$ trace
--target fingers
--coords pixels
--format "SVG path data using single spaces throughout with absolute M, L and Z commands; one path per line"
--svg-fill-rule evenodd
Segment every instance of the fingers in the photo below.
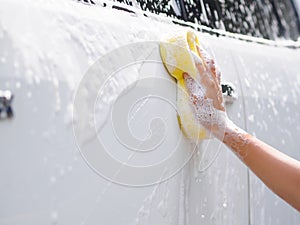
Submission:
M 201 80 L 202 76 L 208 75 L 207 74 L 206 70 L 206 65 L 204 64 L 202 60 L 196 53 L 192 52 L 191 51 L 196 67 L 198 70 L 200 77 L 199 77 Z
M 183 77 L 188 91 L 188 96 L 189 94 L 192 103 L 197 107 L 201 101 L 208 98 L 213 100 L 213 104 L 214 108 L 220 110 L 225 111 L 224 107 L 222 103 L 223 102 L 222 95 L 220 88 L 219 89 L 220 86 L 211 79 L 206 76 L 202 79 L 201 83 L 205 88 L 205 89 L 195 80 L 188 74 L 187 73 L 183 73 Z
M 196 46 L 198 53 L 198 55 L 194 53 L 193 54 L 194 59 L 195 63 L 200 75 L 200 84 L 205 88 L 201 90 L 204 90 L 205 94 L 204 93 L 205 98 L 208 98 L 213 100 L 213 105 L 216 109 L 224 111 L 225 109 L 223 105 L 223 100 L 221 88 L 221 80 L 220 73 L 214 61 L 204 49 L 197 45 Z M 193 103 L 197 102 L 194 97 Z
M 183 78 L 185 79 L 185 83 L 187 88 L 190 93 L 188 94 L 192 94 L 196 95 L 197 91 L 198 93 L 197 89 L 199 89 L 199 86 L 195 80 L 187 73 L 183 73 Z
M 192 78 L 189 74 L 185 73 L 183 73 L 183 78 L 185 79 L 185 83 L 188 91 L 188 93 L 192 98 L 193 104 L 197 104 L 198 100 L 202 98 L 206 98 L 205 94 L 205 90 L 201 87 L 200 83 Z
M 208 72 L 216 83 L 220 85 L 221 77 L 220 78 L 220 73 L 215 63 L 215 62 L 204 49 L 197 45 L 196 46 L 197 50 L 199 55 L 200 55 L 205 63 L 204 67 Z M 196 65 L 197 67 L 197 64 Z
M 211 99 L 213 102 L 213 108 L 220 110 L 225 111 L 222 94 L 220 81 L 221 81 L 220 73 L 214 61 L 204 49 L 197 45 L 196 46 L 198 54 L 191 51 L 197 69 L 199 73 L 199 79 L 197 78 L 193 79 L 189 74 L 185 73 L 183 75 L 192 103 L 196 105 L 201 101 L 205 99 Z

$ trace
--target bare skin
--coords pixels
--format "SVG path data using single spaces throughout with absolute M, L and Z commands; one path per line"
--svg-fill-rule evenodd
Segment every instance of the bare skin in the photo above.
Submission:
M 221 141 L 231 149 L 234 153 L 238 155 L 243 162 L 275 193 L 300 212 L 300 162 L 286 155 L 267 144 L 249 134 L 236 126 L 228 118 L 220 124 L 224 124 L 226 125 L 221 127 L 217 124 L 212 123 L 208 124 L 207 122 L 199 120 L 199 121 L 205 128 L 209 130 Z M 220 76 L 213 60 L 208 57 L 202 57 L 202 64 L 196 63 L 198 69 L 200 74 L 200 80 L 198 81 L 193 80 L 187 73 L 182 74 L 186 82 L 192 83 L 193 87 L 187 85 L 192 103 L 196 106 L 204 100 L 191 92 L 200 85 L 206 89 L 204 99 L 211 99 L 216 112 L 225 112 L 220 83 Z M 206 54 L 203 49 L 197 48 L 200 55 Z M 221 120 L 225 118 L 220 118 Z

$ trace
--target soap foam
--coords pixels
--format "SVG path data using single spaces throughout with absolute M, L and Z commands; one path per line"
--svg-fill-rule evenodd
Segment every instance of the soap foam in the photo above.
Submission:
M 190 102 L 194 109 L 196 121 L 200 123 L 201 125 L 212 133 L 220 140 L 223 140 L 226 134 L 231 137 L 231 138 L 229 143 L 224 142 L 236 153 L 239 158 L 244 159 L 248 155 L 248 151 L 244 147 L 249 144 L 250 141 L 247 132 L 237 127 L 228 117 L 225 111 L 218 110 L 214 107 L 212 99 L 206 97 L 206 88 L 202 86 L 200 82 L 195 81 L 192 77 L 186 75 L 185 79 L 187 88 L 190 93 Z M 222 98 L 222 93 L 217 93 L 218 98 Z M 217 99 L 221 102 L 222 102 L 222 99 Z
M 226 131 L 225 130 L 227 136 L 231 137 L 229 141 L 229 142 L 224 139 L 224 143 L 230 147 L 233 151 L 239 158 L 243 160 L 248 154 L 248 149 L 244 147 L 250 143 L 249 135 L 250 136 L 248 133 L 240 128 L 239 128 L 232 123 L 227 126 Z
M 223 138 L 224 131 L 228 120 L 226 113 L 224 111 L 218 110 L 213 106 L 213 100 L 205 96 L 206 90 L 200 83 L 194 80 L 190 76 L 185 78 L 187 88 L 190 92 L 190 101 L 192 104 L 194 109 L 195 115 L 196 120 L 208 130 L 211 131 L 215 131 L 214 134 L 219 138 Z

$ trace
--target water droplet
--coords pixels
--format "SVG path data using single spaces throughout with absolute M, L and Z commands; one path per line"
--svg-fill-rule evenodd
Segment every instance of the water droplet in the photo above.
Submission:
M 26 72 L 27 77 L 28 76 L 32 76 L 33 75 L 33 71 L 30 69 L 29 68 Z
M 73 170 L 72 166 L 68 166 L 67 170 L 70 172 Z
M 16 61 L 14 64 L 14 66 L 16 69 L 19 68 L 19 63 Z
M 32 92 L 28 91 L 30 92 L 27 92 L 27 97 L 30 98 L 32 97 Z
M 90 59 L 88 59 L 88 65 L 91 66 L 94 62 L 94 60 Z
M 50 179 L 51 183 L 54 183 L 52 184 L 56 183 L 56 177 L 52 176 Z
M 202 181 L 202 179 L 197 177 L 196 179 L 196 183 L 201 183 Z
M 16 87 L 18 90 L 21 86 L 21 83 L 20 82 L 16 82 Z
M 34 80 L 36 84 L 40 84 L 40 78 L 38 76 L 34 76 Z
M 60 176 L 64 176 L 65 172 L 65 171 L 62 167 L 59 172 Z
M 58 213 L 56 211 L 52 211 L 54 212 L 51 212 L 51 218 L 52 224 L 57 224 L 58 220 Z
M 248 116 L 248 120 L 251 122 L 254 122 L 254 115 L 253 114 Z
M 57 88 L 58 88 L 59 84 L 59 82 L 57 78 L 55 77 L 54 77 L 52 82 L 53 82 L 54 87 Z
M 249 89 L 250 87 L 250 82 L 246 79 L 244 79 L 245 84 Z

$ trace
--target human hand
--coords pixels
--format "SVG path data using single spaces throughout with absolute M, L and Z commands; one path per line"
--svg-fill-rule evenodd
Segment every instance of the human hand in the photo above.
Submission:
M 195 111 L 195 116 L 197 120 L 204 127 L 211 132 L 218 138 L 222 140 L 224 135 L 225 130 L 228 125 L 232 123 L 228 118 L 225 110 L 221 87 L 221 77 L 220 72 L 215 64 L 214 60 L 209 56 L 205 50 L 197 46 L 198 53 L 201 57 L 193 53 L 194 61 L 199 73 L 197 78 L 199 79 L 195 80 L 187 73 L 183 74 L 190 99 Z

